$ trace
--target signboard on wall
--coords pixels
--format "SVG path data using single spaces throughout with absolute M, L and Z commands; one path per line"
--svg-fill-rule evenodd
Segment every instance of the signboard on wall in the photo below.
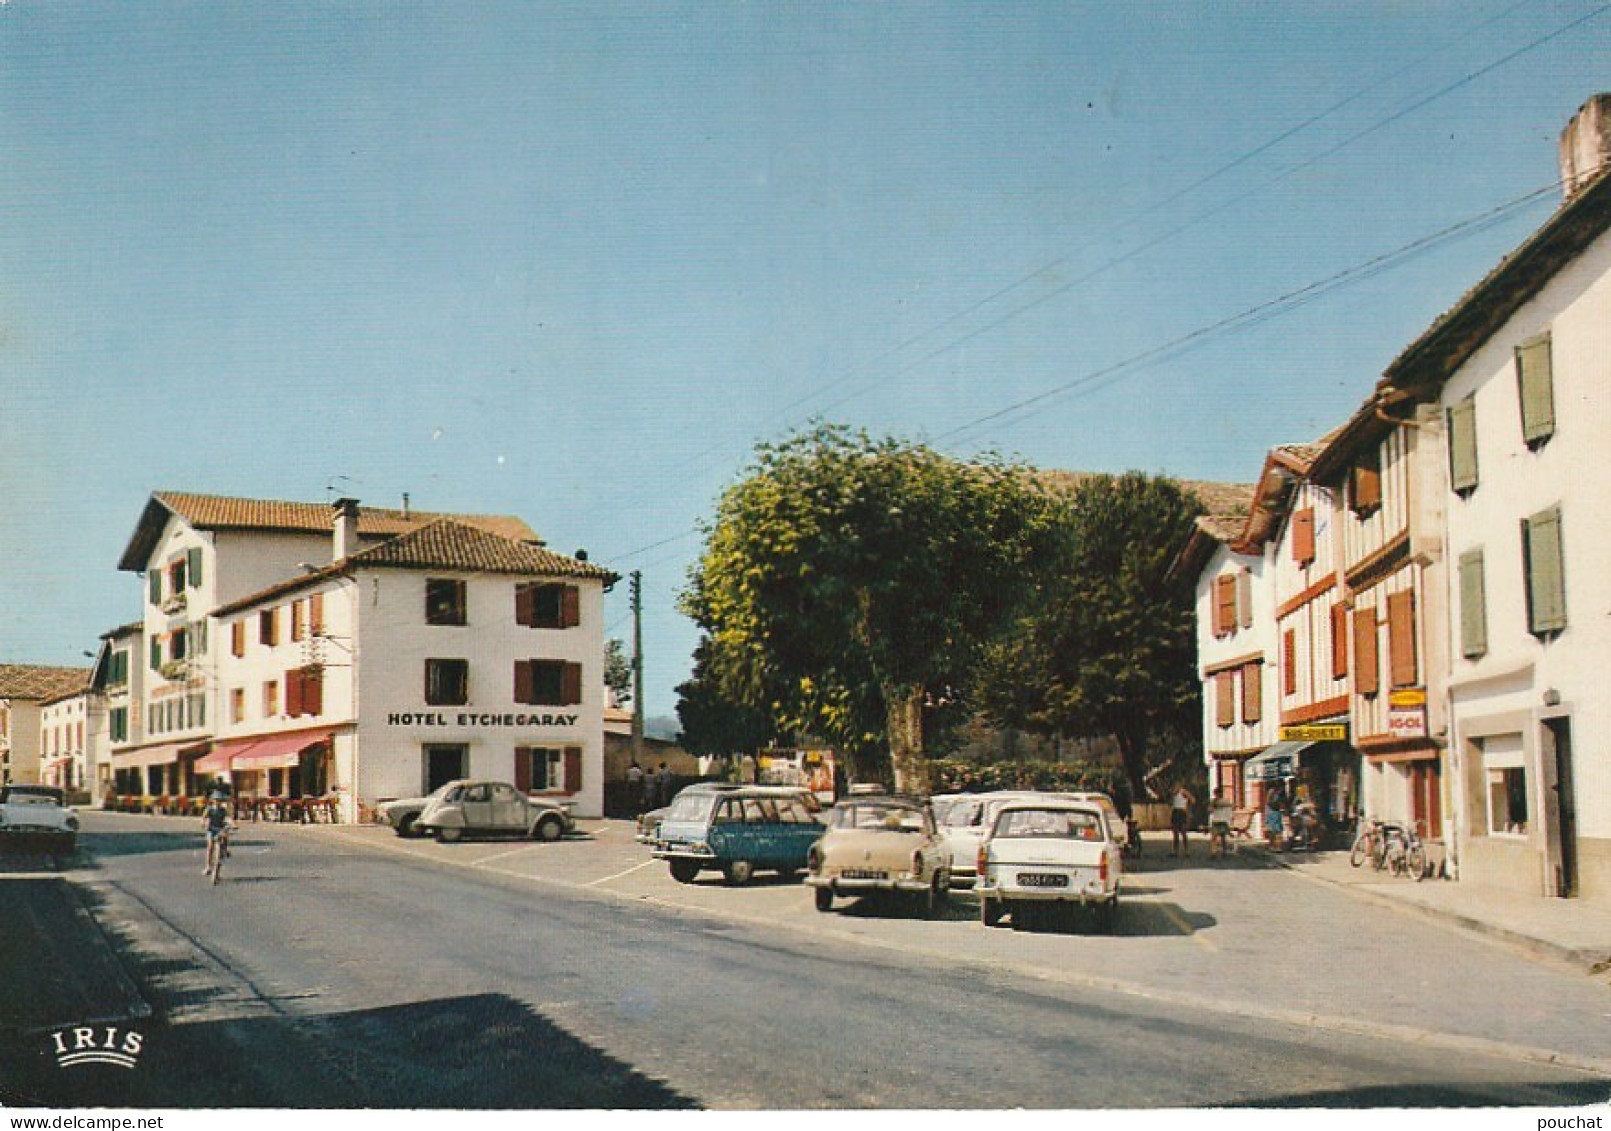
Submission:
M 1284 726 L 1280 729 L 1280 737 L 1282 741 L 1302 742 L 1347 741 L 1349 728 L 1345 722 L 1340 724 L 1320 724 Z
M 1388 733 L 1395 738 L 1424 738 L 1427 734 L 1427 717 L 1425 705 L 1407 706 L 1390 705 L 1388 717 Z

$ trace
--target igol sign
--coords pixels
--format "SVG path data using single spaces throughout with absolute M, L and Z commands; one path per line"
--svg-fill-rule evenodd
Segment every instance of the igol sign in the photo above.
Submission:
M 496 727 L 555 726 L 574 726 L 579 716 L 571 714 L 458 713 L 454 714 L 425 712 L 406 713 L 392 712 L 387 717 L 387 724 L 391 726 L 452 726 L 466 727 L 473 726 Z

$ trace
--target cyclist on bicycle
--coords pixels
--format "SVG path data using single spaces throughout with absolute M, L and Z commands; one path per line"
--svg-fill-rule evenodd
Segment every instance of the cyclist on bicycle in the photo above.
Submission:
M 228 810 L 221 797 L 211 797 L 203 814 L 204 827 L 207 843 L 207 853 L 204 874 L 212 874 L 227 851 L 228 833 L 232 826 Z

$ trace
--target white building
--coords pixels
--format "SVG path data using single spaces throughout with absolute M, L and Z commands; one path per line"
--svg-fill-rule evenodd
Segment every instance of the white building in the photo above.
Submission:
M 143 636 L 144 704 L 136 745 L 115 753 L 119 795 L 137 792 L 147 806 L 197 797 L 213 775 L 230 775 L 243 796 L 333 799 L 344 820 L 363 819 L 378 800 L 417 793 L 452 777 L 485 775 L 572 800 L 579 816 L 602 812 L 603 593 L 615 576 L 585 561 L 553 554 L 516 518 L 362 510 L 350 499 L 326 508 L 302 504 L 159 493 L 153 497 L 123 559 L 123 569 L 143 568 L 148 578 Z
M 91 671 L 85 668 L 32 665 L 0 665 L 0 783 L 10 782 L 39 784 L 45 781 L 44 728 L 42 721 L 47 703 L 53 703 L 63 697 L 83 693 Z M 64 750 L 75 736 L 70 734 L 59 740 Z M 60 759 L 61 753 L 47 756 Z
M 92 782 L 89 739 L 92 732 L 92 697 L 86 682 L 74 690 L 62 692 L 40 703 L 40 777 L 42 782 L 74 793 L 89 792 Z
M 1569 198 L 1541 228 L 1394 361 L 1378 387 L 1383 401 L 1436 403 L 1446 417 L 1448 471 L 1446 534 L 1449 674 L 1447 699 L 1456 786 L 1451 791 L 1463 879 L 1549 895 L 1611 899 L 1611 698 L 1605 691 L 1605 666 L 1611 654 L 1611 484 L 1603 450 L 1611 429 L 1611 180 L 1605 169 L 1611 146 L 1611 95 L 1600 95 L 1586 106 L 1562 139 L 1562 177 Z

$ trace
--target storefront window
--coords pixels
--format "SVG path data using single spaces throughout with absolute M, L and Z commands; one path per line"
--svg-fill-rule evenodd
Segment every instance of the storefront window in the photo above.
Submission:
M 1527 811 L 1525 771 L 1520 767 L 1507 767 L 1488 770 L 1488 786 L 1491 833 L 1521 836 L 1527 833 Z

